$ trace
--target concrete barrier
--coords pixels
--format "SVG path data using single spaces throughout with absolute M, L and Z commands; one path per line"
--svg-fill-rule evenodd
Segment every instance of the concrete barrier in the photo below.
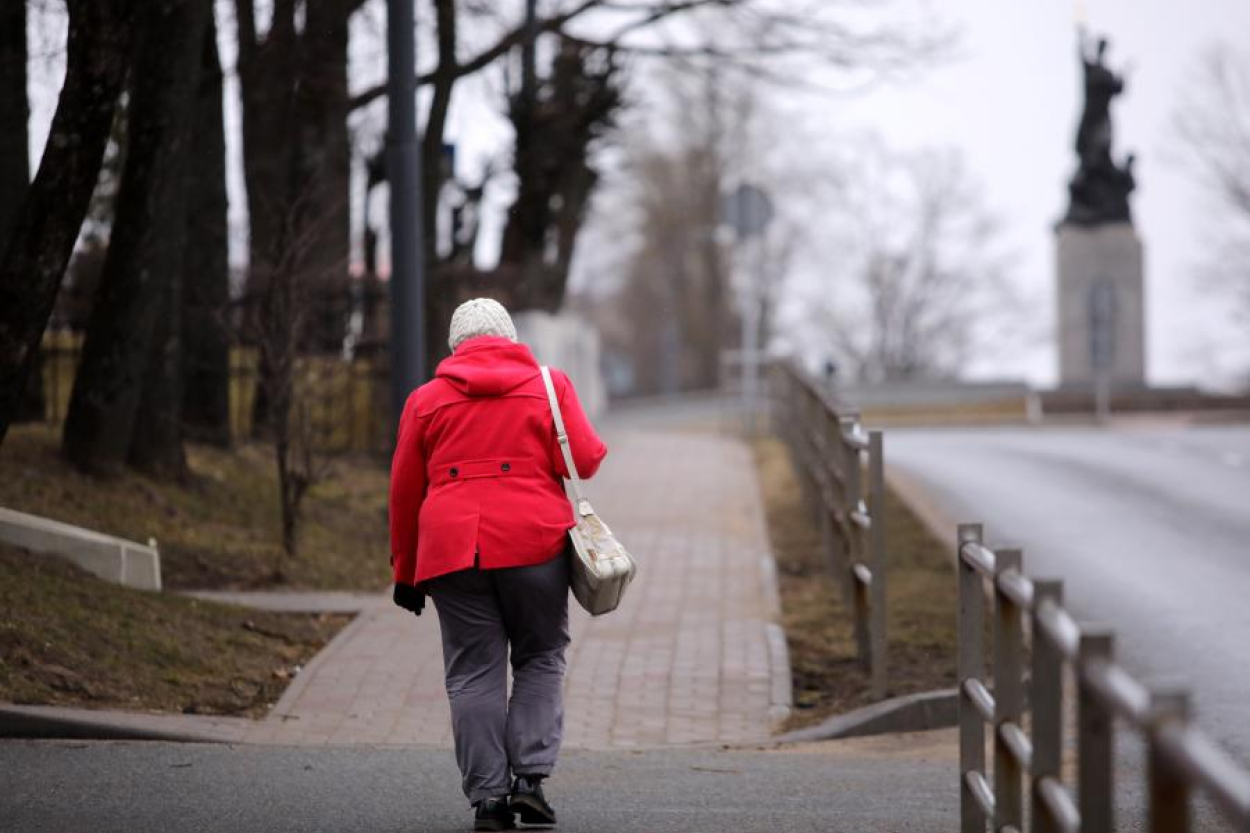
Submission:
M 600 365 L 601 346 L 598 331 L 579 316 L 565 311 L 555 315 L 540 311 L 531 310 L 516 313 L 513 317 L 520 341 L 528 344 L 539 362 L 554 366 L 564 371 L 573 382 L 584 411 L 592 418 L 599 415 L 606 408 L 606 388 Z
M 161 581 L 159 553 L 153 540 L 148 546 L 60 522 L 0 507 L 0 541 L 37 553 L 61 556 L 106 581 L 145 590 L 161 590 Z

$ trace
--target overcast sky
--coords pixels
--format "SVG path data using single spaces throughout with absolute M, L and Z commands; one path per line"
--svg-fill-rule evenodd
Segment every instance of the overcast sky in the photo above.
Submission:
M 1008 3 L 997 0 L 944 0 L 931 6 L 960 29 L 961 37 L 956 56 L 897 85 L 874 87 L 863 95 L 822 98 L 804 95 L 792 102 L 814 132 L 835 139 L 858 130 L 874 131 L 896 149 L 949 145 L 961 149 L 1002 222 L 1021 286 L 1035 302 L 1025 328 L 1049 334 L 1053 317 L 1053 225 L 1066 208 L 1066 182 L 1076 164 L 1072 147 L 1080 100 L 1080 74 L 1076 54 L 1075 21 L 1082 17 L 1092 33 L 1110 37 L 1109 64 L 1127 76 L 1127 91 L 1113 106 L 1117 154 L 1136 151 L 1138 189 L 1132 201 L 1136 224 L 1145 246 L 1149 377 L 1152 382 L 1219 384 L 1250 368 L 1250 344 L 1231 322 L 1226 299 L 1203 283 L 1198 274 L 1206 237 L 1217 220 L 1207 199 L 1180 164 L 1170 128 L 1171 118 L 1204 49 L 1218 39 L 1240 37 L 1239 46 L 1250 48 L 1250 4 L 1244 0 L 1090 0 L 1072 5 L 1063 0 Z M 499 81 L 481 76 L 459 86 L 449 125 L 449 138 L 459 142 L 464 173 L 507 146 L 508 129 L 498 115 Z M 34 45 L 32 157 L 41 149 L 60 81 L 60 38 L 37 32 Z M 1023 376 L 1041 384 L 1054 381 L 1057 362 L 1049 339 L 1040 339 L 1032 349 L 985 357 L 973 369 L 980 376 Z M 355 89 L 383 70 L 379 43 L 353 45 Z M 236 142 L 231 142 L 236 154 L 232 180 L 232 218 L 243 219 Z M 357 117 L 373 128 L 383 125 L 383 106 Z M 231 70 L 230 21 L 223 21 L 223 58 Z M 380 35 L 380 13 L 353 29 Z M 237 108 L 227 104 L 228 122 L 237 126 Z
M 1169 123 L 1203 50 L 1216 39 L 1231 39 L 1243 49 L 1250 45 L 1250 3 L 1240 0 L 1091 0 L 1075 5 L 1063 0 L 1018 3 L 999 0 L 946 0 L 938 8 L 962 29 L 961 58 L 929 71 L 907 86 L 882 89 L 829 107 L 824 115 L 841 128 L 850 120 L 881 132 L 890 142 L 906 148 L 945 143 L 965 149 L 971 169 L 981 178 L 989 203 L 999 209 L 1018 260 L 1020 281 L 1043 302 L 1034 314 L 1048 327 L 1053 316 L 1053 225 L 1066 208 L 1066 182 L 1075 167 L 1073 144 L 1081 97 L 1074 22 L 1083 16 L 1091 33 L 1110 37 L 1109 64 L 1126 75 L 1126 91 L 1112 107 L 1117 156 L 1136 151 L 1138 189 L 1132 200 L 1135 222 L 1145 247 L 1148 375 L 1153 383 L 1215 383 L 1250 367 L 1246 334 L 1231 324 L 1226 299 L 1203 284 L 1197 274 L 1206 236 L 1216 220 L 1209 201 L 1180 164 Z M 1054 381 L 1057 360 L 1049 343 L 1025 355 L 981 362 L 981 373 L 1022 373 L 1039 382 Z

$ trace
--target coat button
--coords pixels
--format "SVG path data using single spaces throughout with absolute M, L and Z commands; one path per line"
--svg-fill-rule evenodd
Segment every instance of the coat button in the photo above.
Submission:
M 452 467 L 449 472 L 451 477 L 456 477 L 458 474 L 458 470 L 456 467 Z
M 510 465 L 507 461 L 501 464 L 501 469 L 504 473 L 510 471 Z

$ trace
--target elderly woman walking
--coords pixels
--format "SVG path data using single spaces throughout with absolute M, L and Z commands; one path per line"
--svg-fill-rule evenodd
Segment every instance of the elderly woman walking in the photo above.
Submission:
M 562 738 L 564 654 L 569 641 L 567 531 L 575 524 L 561 478 L 569 476 L 559 448 L 540 368 L 528 347 L 518 342 L 515 327 L 503 305 L 485 298 L 461 303 L 452 316 L 449 343 L 454 353 L 439 364 L 434 378 L 409 395 L 401 420 L 391 473 L 390 514 L 395 603 L 419 615 L 429 594 L 438 613 L 456 754 L 465 794 L 475 809 L 475 830 L 513 829 L 517 816 L 523 823 L 555 824 L 555 812 L 544 796 L 542 782 L 554 769 Z M 576 466 L 583 477 L 591 477 L 606 454 L 566 375 L 553 369 L 552 376 Z M 511 697 L 506 693 L 509 656 L 513 681 Z

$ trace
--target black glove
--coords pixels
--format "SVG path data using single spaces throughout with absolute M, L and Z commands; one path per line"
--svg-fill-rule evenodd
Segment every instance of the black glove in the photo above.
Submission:
M 393 600 L 395 604 L 419 616 L 423 610 L 425 605 L 426 594 L 411 584 L 395 583 L 393 594 Z

